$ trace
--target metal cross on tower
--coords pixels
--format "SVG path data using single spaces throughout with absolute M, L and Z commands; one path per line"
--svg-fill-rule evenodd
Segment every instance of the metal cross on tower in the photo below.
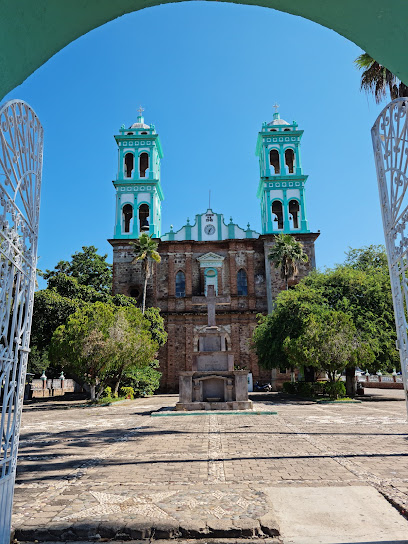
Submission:
M 275 113 L 276 113 L 278 112 L 279 104 L 275 103 L 273 106 L 274 109 L 275 107 Z
M 139 106 L 139 109 L 138 107 L 137 111 L 139 114 L 139 116 L 143 116 L 142 115 L 145 110 L 142 106 Z

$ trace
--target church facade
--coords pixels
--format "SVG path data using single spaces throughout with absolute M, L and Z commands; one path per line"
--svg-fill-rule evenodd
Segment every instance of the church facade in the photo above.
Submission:
M 251 371 L 254 381 L 270 381 L 275 388 L 290 378 L 287 369 L 266 370 L 259 368 L 256 355 L 251 348 L 252 333 L 257 323 L 257 314 L 271 312 L 276 295 L 285 287 L 278 272 L 268 259 L 269 250 L 274 244 L 275 235 L 281 232 L 289 233 L 302 243 L 310 261 L 300 264 L 298 275 L 291 281 L 294 285 L 315 266 L 315 241 L 320 234 L 310 232 L 306 214 L 305 186 L 308 176 L 303 174 L 300 153 L 300 144 L 303 133 L 295 122 L 291 124 L 285 121 L 275 111 L 272 122 L 263 124 L 258 136 L 256 150 L 259 161 L 259 179 L 257 195 L 260 202 L 262 231 L 258 233 L 249 227 L 242 228 L 211 209 L 204 210 L 178 229 L 161 233 L 161 209 L 163 198 L 160 176 L 160 163 L 163 155 L 160 140 L 154 126 L 146 124 L 141 111 L 137 121 L 129 129 L 123 126 L 115 137 L 119 153 L 119 164 L 117 178 L 113 183 L 116 190 L 116 215 L 114 237 L 109 241 L 113 247 L 113 294 L 121 293 L 141 300 L 143 281 L 140 263 L 131 264 L 134 256 L 130 243 L 144 231 L 158 239 L 161 263 L 153 263 L 153 272 L 148 284 L 146 304 L 161 308 L 169 340 L 159 353 L 160 369 L 162 373 L 161 391 L 177 392 L 180 371 L 191 370 L 193 354 L 198 348 L 198 336 L 207 323 L 207 309 L 203 303 L 196 304 L 197 298 L 206 294 L 209 285 L 213 285 L 215 294 L 229 301 L 217 305 L 217 324 L 225 335 L 228 350 L 233 354 L 237 367 Z

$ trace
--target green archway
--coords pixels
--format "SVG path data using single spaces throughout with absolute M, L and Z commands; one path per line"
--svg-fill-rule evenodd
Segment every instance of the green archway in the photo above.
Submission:
M 148 7 L 170 2 L 175 0 L 1 0 L 0 5 L 0 98 L 18 85 L 57 52 L 77 38 L 95 28 L 124 14 Z M 408 64 L 406 58 L 406 52 L 408 40 L 408 2 L 404 0 L 244 0 L 238 3 L 267 7 L 304 17 L 333 30 L 355 43 L 377 60 L 385 65 L 401 79 L 408 84 Z

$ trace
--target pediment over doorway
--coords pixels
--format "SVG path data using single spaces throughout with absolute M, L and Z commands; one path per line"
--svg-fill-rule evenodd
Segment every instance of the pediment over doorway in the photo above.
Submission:
M 209 252 L 196 259 L 200 262 L 200 268 L 221 268 L 223 264 L 225 257 L 222 256 L 214 253 L 213 252 Z

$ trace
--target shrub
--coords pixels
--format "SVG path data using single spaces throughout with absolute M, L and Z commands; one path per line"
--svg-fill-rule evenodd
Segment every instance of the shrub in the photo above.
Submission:
M 112 396 L 112 391 L 111 387 L 107 386 L 104 390 L 103 393 L 102 398 L 111 398 Z
M 344 384 L 341 380 L 336 382 L 327 382 L 324 387 L 324 393 L 328 395 L 330 399 L 331 398 L 336 399 L 340 397 L 345 397 L 346 395 L 346 389 Z
M 152 395 L 159 388 L 161 373 L 157 369 L 159 365 L 158 361 L 153 361 L 146 367 L 137 369 L 133 369 L 127 373 L 124 381 L 126 385 L 133 388 L 135 397 L 144 397 Z
M 121 391 L 123 395 L 125 398 L 134 400 L 134 391 L 133 387 L 121 387 Z
M 299 385 L 295 382 L 284 382 L 283 385 L 283 392 L 289 394 L 296 394 L 297 392 L 297 385 Z
M 315 393 L 314 383 L 308 382 L 300 382 L 298 386 L 298 394 L 304 397 L 312 397 L 316 394 Z

